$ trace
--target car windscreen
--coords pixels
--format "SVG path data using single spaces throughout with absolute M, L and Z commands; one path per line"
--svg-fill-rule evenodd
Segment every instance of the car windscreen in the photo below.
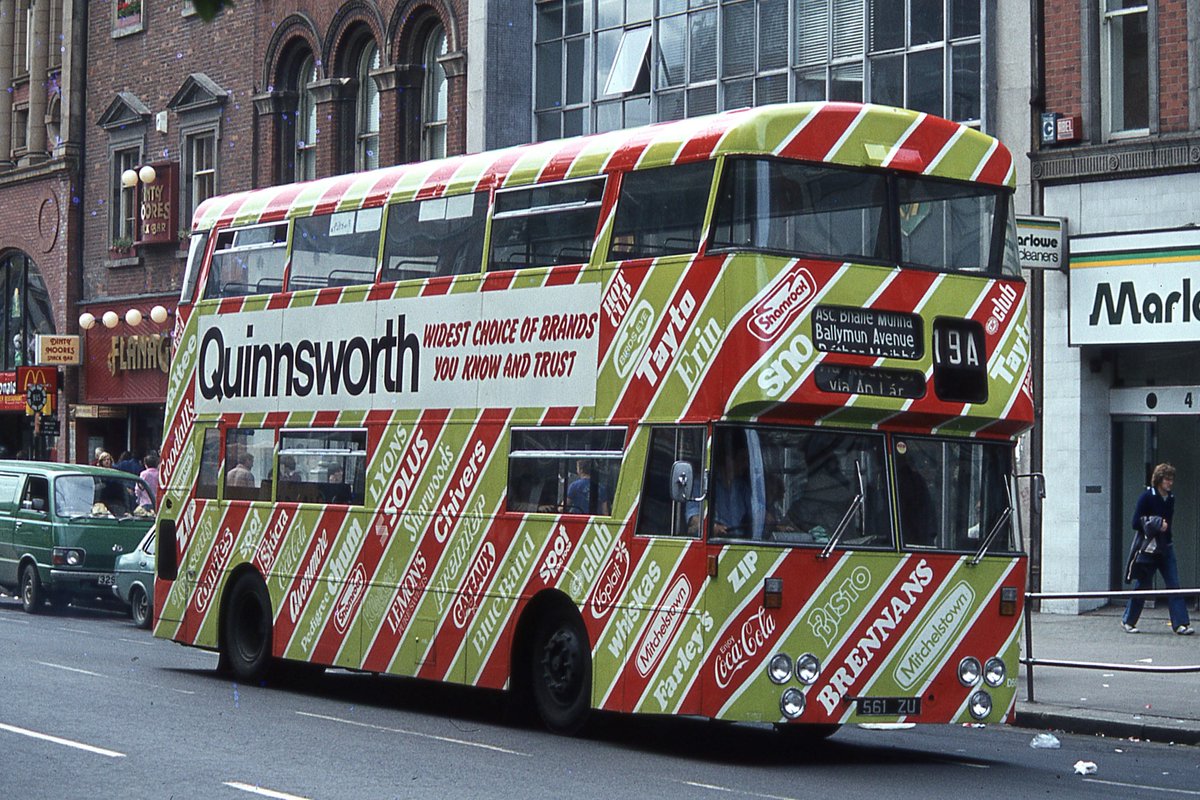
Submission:
M 55 511 L 59 517 L 70 518 L 74 517 L 119 518 L 131 516 L 153 517 L 154 509 L 138 502 L 139 494 L 146 495 L 149 488 L 137 478 L 130 477 L 78 475 L 61 477 L 54 483 Z

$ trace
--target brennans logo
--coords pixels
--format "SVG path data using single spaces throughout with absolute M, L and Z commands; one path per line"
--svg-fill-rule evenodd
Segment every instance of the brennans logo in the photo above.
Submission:
M 411 356 L 408 391 L 415 393 L 419 387 L 420 343 L 415 333 L 406 333 L 406 316 L 400 313 L 395 320 L 387 319 L 383 334 L 369 338 L 359 335 L 348 339 L 313 340 L 304 338 L 272 344 L 242 344 L 235 347 L 226 346 L 224 333 L 220 327 L 209 327 L 201 340 L 197 379 L 201 396 L 208 401 L 236 398 L 298 397 L 376 394 L 380 384 L 387 393 L 403 393 L 407 362 Z M 254 340 L 254 325 L 246 325 L 246 340 Z
M 1180 290 L 1167 293 L 1166 297 L 1154 292 L 1149 292 L 1139 299 L 1134 281 L 1121 281 L 1114 299 L 1112 284 L 1103 281 L 1097 285 L 1089 325 L 1094 327 L 1100 324 L 1101 314 L 1105 313 L 1107 325 L 1118 326 L 1128 322 L 1135 325 L 1146 323 L 1150 324 L 1200 321 L 1200 293 L 1193 295 L 1190 278 L 1182 278 Z
M 681 575 L 672 586 L 663 601 L 662 606 L 651 620 L 648 630 L 636 655 L 635 662 L 639 675 L 643 678 L 650 674 L 661 659 L 681 622 L 691 597 L 692 589 L 686 576 Z
M 991 299 L 992 309 L 991 314 L 985 325 L 987 333 L 993 335 L 997 333 L 1015 304 L 1017 293 L 1015 289 L 1009 285 L 1001 284 L 999 288 L 999 296 Z
M 798 263 L 780 278 L 764 298 L 755 306 L 747 323 L 750 331 L 756 338 L 768 342 L 773 341 L 816 296 L 816 285 L 812 274 Z

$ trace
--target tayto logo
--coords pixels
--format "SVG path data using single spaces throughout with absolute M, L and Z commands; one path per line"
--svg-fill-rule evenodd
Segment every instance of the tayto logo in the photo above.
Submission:
M 1017 295 L 1017 291 L 1012 287 L 1001 283 L 999 287 L 999 296 L 991 299 L 992 307 L 991 314 L 985 325 L 986 330 L 989 335 L 995 335 L 1014 306 Z
M 645 637 L 636 655 L 635 662 L 639 675 L 644 678 L 653 670 L 665 652 L 684 616 L 683 612 L 687 608 L 692 589 L 686 577 L 681 575 L 672 586 L 663 601 L 663 605 L 651 621 Z
M 774 617 L 761 608 L 754 615 L 743 623 L 739 638 L 729 637 L 718 651 L 714 672 L 716 682 L 719 688 L 724 689 L 730 684 L 734 674 L 745 666 L 766 644 L 776 628 Z
M 486 542 L 464 580 L 462 591 L 456 599 L 452 613 L 455 627 L 460 629 L 464 628 L 481 601 L 483 587 L 496 566 L 497 561 L 495 547 L 491 542 Z
M 756 338 L 768 342 L 773 341 L 812 300 L 816 293 L 816 284 L 810 272 L 798 263 L 793 268 L 782 276 L 753 310 L 747 323 L 750 331 Z
M 334 622 L 335 628 L 339 634 L 344 634 L 348 627 L 354 611 L 364 595 L 366 586 L 366 575 L 364 566 L 358 562 L 353 570 L 342 591 L 334 611 Z
M 595 619 L 601 619 L 609 612 L 623 590 L 629 576 L 630 556 L 627 545 L 622 541 L 615 549 L 611 558 L 600 575 L 593 601 L 591 613 Z

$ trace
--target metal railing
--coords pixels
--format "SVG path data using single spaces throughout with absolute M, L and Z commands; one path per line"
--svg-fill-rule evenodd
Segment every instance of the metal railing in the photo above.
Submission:
M 1200 673 L 1200 665 L 1161 666 L 1142 664 L 1125 664 L 1054 659 L 1038 659 L 1033 656 L 1032 635 L 1032 600 L 1105 599 L 1142 597 L 1147 599 L 1177 596 L 1188 597 L 1200 595 L 1200 588 L 1182 588 L 1178 589 L 1159 589 L 1079 592 L 1071 593 L 1047 592 L 1026 592 L 1024 610 L 1025 624 L 1025 656 L 1020 659 L 1020 663 L 1026 666 L 1027 688 L 1027 701 L 1034 702 L 1034 692 L 1033 675 L 1035 666 L 1165 674 Z

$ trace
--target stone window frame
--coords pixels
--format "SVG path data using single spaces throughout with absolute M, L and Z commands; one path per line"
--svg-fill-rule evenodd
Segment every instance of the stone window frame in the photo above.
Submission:
M 106 149 L 109 177 L 108 182 L 109 214 L 108 235 L 112 238 L 124 238 L 119 215 L 122 193 L 121 170 L 117 168 L 117 161 L 121 154 L 136 151 L 135 167 L 144 163 L 146 149 L 146 135 L 150 129 L 151 111 L 137 96 L 129 92 L 119 92 L 97 121 L 97 125 L 103 129 L 107 138 Z M 135 225 L 128 238 L 136 240 L 137 230 L 135 209 Z
M 167 104 L 167 108 L 175 113 L 178 123 L 178 136 L 180 159 L 179 204 L 179 223 L 181 228 L 190 229 L 192 217 L 199 203 L 193 204 L 192 192 L 195 176 L 193 143 L 198 139 L 211 136 L 213 143 L 212 163 L 213 181 L 213 195 L 220 193 L 221 179 L 221 163 L 222 118 L 230 93 L 203 73 L 192 73 L 185 79 L 180 88 Z

